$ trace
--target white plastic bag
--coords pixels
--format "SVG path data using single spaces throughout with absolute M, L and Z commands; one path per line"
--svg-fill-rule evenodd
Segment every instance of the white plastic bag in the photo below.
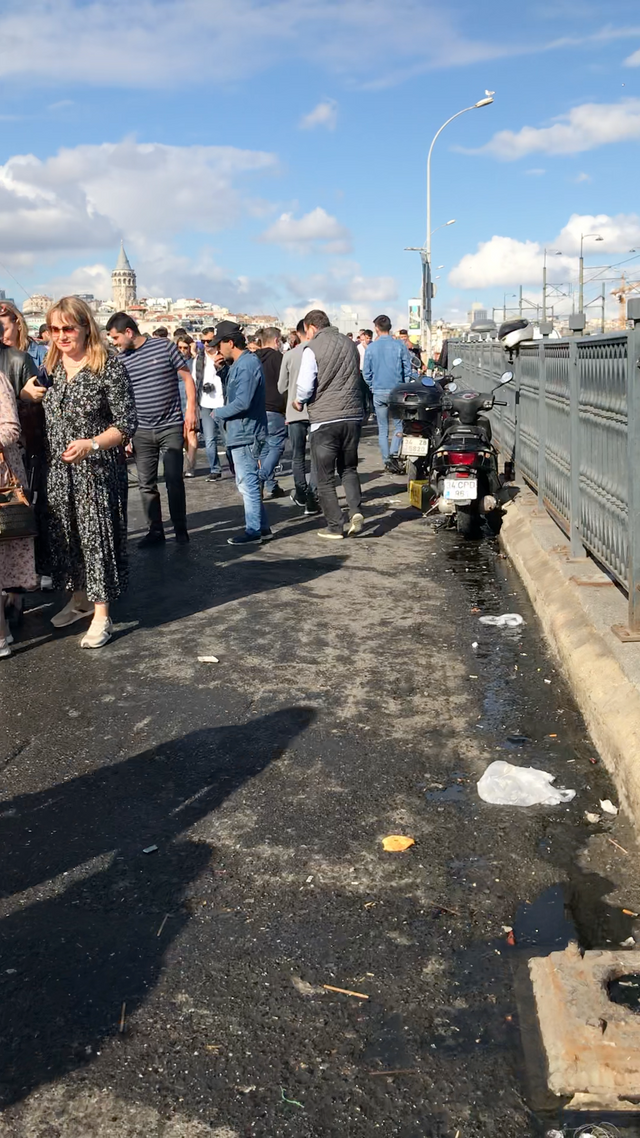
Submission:
M 577 791 L 552 786 L 555 776 L 543 770 L 530 767 L 517 767 L 505 761 L 495 761 L 488 766 L 477 785 L 478 793 L 482 800 L 491 804 L 520 806 L 543 805 L 555 805 L 572 800 Z
M 521 615 L 516 613 L 508 613 L 498 616 L 483 616 L 479 618 L 479 622 L 484 624 L 501 628 L 514 628 L 523 625 L 524 621 Z

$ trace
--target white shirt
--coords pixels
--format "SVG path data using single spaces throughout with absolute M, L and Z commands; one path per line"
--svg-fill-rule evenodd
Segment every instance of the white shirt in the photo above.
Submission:
M 212 409 L 220 407 L 224 405 L 224 397 L 223 393 L 222 382 L 215 368 L 214 362 L 207 352 L 205 353 L 205 363 L 203 379 L 203 389 L 201 394 L 200 405 L 206 408 Z M 213 384 L 215 387 L 215 391 L 211 393 L 204 391 L 204 384 Z

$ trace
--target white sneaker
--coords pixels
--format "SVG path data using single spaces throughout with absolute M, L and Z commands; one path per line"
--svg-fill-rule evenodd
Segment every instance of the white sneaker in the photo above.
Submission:
M 357 535 L 362 531 L 364 520 L 362 513 L 356 512 L 351 519 L 349 528 L 347 532 L 347 536 Z
M 62 610 L 61 610 L 50 619 L 53 626 L 59 628 L 67 626 L 94 613 L 94 606 L 92 603 L 88 609 L 80 609 L 72 597 Z
M 0 658 L 10 657 L 12 654 L 8 636 L 7 638 L 0 639 Z
M 41 575 L 40 580 L 40 591 L 53 591 L 53 581 L 51 576 L 46 575 Z
M 98 625 L 94 619 L 88 631 L 82 639 L 81 644 L 81 648 L 96 649 L 101 648 L 112 638 L 113 626 L 111 621 L 108 617 L 106 621 L 101 621 Z

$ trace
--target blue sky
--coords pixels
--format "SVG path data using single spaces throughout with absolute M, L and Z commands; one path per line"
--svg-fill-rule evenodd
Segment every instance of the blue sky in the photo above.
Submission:
M 580 233 L 598 232 L 605 240 L 584 242 L 592 265 L 622 262 L 640 242 L 637 190 L 640 129 L 640 10 L 631 0 L 615 0 L 606 7 L 578 0 L 513 4 L 430 0 L 332 0 L 305 6 L 298 0 L 147 0 L 133 5 L 122 0 L 37 0 L 28 6 L 5 0 L 0 11 L 3 152 L 0 158 L 0 286 L 21 298 L 9 272 L 30 291 L 92 291 L 105 296 L 121 236 L 137 272 L 140 290 L 150 295 L 201 296 L 235 310 L 273 312 L 291 319 L 313 302 L 352 305 L 363 322 L 385 308 L 399 321 L 418 285 L 419 257 L 403 250 L 424 240 L 426 151 L 443 119 L 495 90 L 495 104 L 458 118 L 438 140 L 433 167 L 433 227 L 454 217 L 457 223 L 434 236 L 433 265 L 441 265 L 436 314 L 464 314 L 473 300 L 497 306 L 522 283 L 532 301 L 539 297 L 543 246 L 562 251 L 549 265 L 559 281 L 575 280 Z

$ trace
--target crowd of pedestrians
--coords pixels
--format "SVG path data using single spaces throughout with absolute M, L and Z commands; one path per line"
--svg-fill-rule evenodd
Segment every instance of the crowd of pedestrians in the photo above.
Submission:
M 308 515 L 323 514 L 326 525 L 317 534 L 326 542 L 360 534 L 364 521 L 357 459 L 362 424 L 373 409 L 377 420 L 381 457 L 388 470 L 398 473 L 399 425 L 389 419 L 389 394 L 397 383 L 409 381 L 420 367 L 405 331 L 393 338 L 389 317 L 382 315 L 355 340 L 338 332 L 322 309 L 312 309 L 284 341 L 278 328 L 264 328 L 250 343 L 239 324 L 227 319 L 202 331 L 199 345 L 184 328 L 171 335 L 161 326 L 146 336 L 127 312 L 114 313 L 102 335 L 88 305 L 78 297 L 65 297 L 52 306 L 36 340 L 30 336 L 22 313 L 8 302 L 0 307 L 0 657 L 10 656 L 12 639 L 7 616 L 19 614 L 24 593 L 45 585 L 70 594 L 51 622 L 58 629 L 86 619 L 90 625 L 80 641 L 82 648 L 99 649 L 112 638 L 110 606 L 127 587 L 127 461 L 134 458 L 146 526 L 141 548 L 160 546 L 166 539 L 158 482 L 161 459 L 170 515 L 177 544 L 189 544 L 185 479 L 194 476 L 200 433 L 207 457 L 209 483 L 221 480 L 223 452 L 244 503 L 244 528 L 227 539 L 232 546 L 260 544 L 273 538 L 264 502 L 286 495 L 277 478 L 287 438 L 291 449 L 293 481 L 292 501 Z M 349 511 L 346 525 L 336 490 L 340 479 Z

